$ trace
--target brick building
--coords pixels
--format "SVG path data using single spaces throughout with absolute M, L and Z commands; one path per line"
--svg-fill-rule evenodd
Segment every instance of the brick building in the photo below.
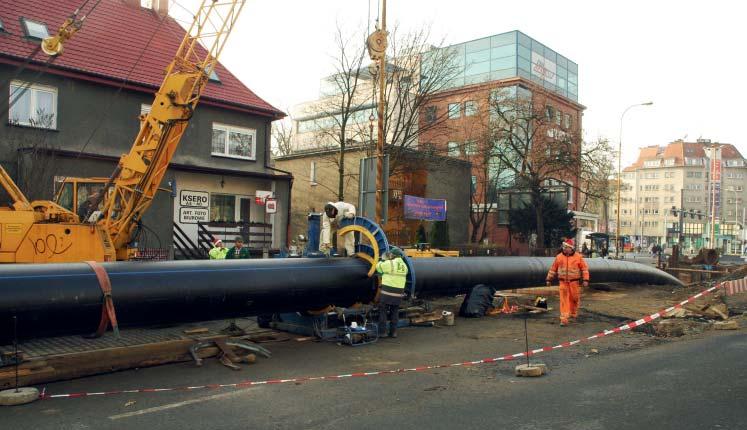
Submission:
M 540 141 L 545 136 L 580 136 L 584 106 L 578 103 L 578 68 L 577 64 L 519 31 L 512 31 L 443 48 L 452 51 L 454 66 L 461 70 L 445 90 L 435 95 L 419 116 L 421 123 L 448 112 L 447 131 L 439 130 L 421 134 L 419 144 L 421 148 L 429 147 L 442 154 L 470 161 L 473 167 L 471 179 L 473 185 L 471 239 L 521 249 L 527 246 L 510 239 L 507 226 L 509 210 L 527 199 L 527 195 L 507 173 L 505 169 L 495 168 L 496 161 L 483 148 L 491 144 L 485 136 L 487 124 L 491 121 L 491 107 L 497 98 L 526 99 L 534 108 L 546 114 L 545 129 L 533 135 Z M 579 178 L 572 167 L 560 181 L 549 180 L 545 187 L 546 195 L 569 210 L 578 210 L 578 197 Z M 597 230 L 598 215 L 577 213 L 577 226 Z M 488 215 L 477 224 L 474 220 L 474 215 L 485 210 Z M 537 149 L 550 150 L 539 142 L 532 142 Z M 495 192 L 498 198 L 485 199 L 487 195 Z

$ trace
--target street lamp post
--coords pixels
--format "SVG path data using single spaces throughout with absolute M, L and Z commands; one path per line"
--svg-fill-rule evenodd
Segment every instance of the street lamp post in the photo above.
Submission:
M 621 169 L 622 147 L 622 141 L 623 121 L 626 113 L 635 106 L 649 106 L 653 104 L 653 102 L 643 102 L 645 103 L 634 104 L 627 107 L 623 112 L 621 116 L 620 123 L 619 143 L 618 152 L 618 173 L 617 196 L 617 223 L 616 228 L 617 236 L 615 254 L 615 258 L 619 258 L 619 254 L 621 245 L 621 236 L 620 213 L 621 191 Z

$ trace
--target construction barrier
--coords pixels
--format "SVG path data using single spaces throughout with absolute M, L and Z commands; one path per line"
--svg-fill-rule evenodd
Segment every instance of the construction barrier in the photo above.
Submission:
M 45 388 L 40 395 L 41 399 L 79 398 L 127 394 L 205 390 L 210 389 L 240 388 L 263 385 L 338 380 L 350 378 L 378 376 L 416 372 L 421 372 L 436 369 L 466 367 L 512 360 L 569 347 L 633 329 L 652 322 L 685 305 L 722 288 L 727 292 L 747 291 L 747 277 L 741 279 L 717 284 L 672 306 L 642 318 L 587 337 L 559 344 L 503 356 L 448 364 L 426 365 L 416 367 L 387 370 L 378 370 L 366 372 L 357 372 L 327 376 L 298 377 L 283 379 L 273 379 L 222 384 L 212 384 L 192 386 L 159 388 L 149 388 L 95 392 L 88 392 L 57 394 L 47 394 Z

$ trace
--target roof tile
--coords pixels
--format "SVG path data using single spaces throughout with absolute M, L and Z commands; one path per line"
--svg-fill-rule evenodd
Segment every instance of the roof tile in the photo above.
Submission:
M 64 53 L 54 60 L 48 72 L 64 69 L 78 73 L 100 76 L 118 81 L 126 81 L 157 89 L 162 82 L 165 69 L 172 59 L 186 31 L 171 17 L 164 19 L 149 9 L 127 5 L 123 0 L 102 0 L 100 4 L 86 19 L 81 30 L 66 44 Z M 16 0 L 3 3 L 0 13 L 6 32 L 0 32 L 0 56 L 24 60 L 38 47 L 39 41 L 26 38 L 19 18 L 24 17 L 46 24 L 50 34 L 54 34 L 67 17 L 80 5 L 81 0 Z M 284 114 L 257 95 L 243 84 L 227 69 L 220 62 L 215 68 L 221 83 L 210 82 L 203 94 L 203 98 L 248 109 L 261 111 L 271 116 L 280 116 Z M 44 64 L 49 58 L 40 50 L 32 62 Z M 149 44 L 149 40 L 154 33 L 157 34 Z

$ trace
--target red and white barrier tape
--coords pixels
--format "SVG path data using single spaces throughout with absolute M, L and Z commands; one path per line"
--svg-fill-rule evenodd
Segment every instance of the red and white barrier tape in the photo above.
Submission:
M 729 281 L 715 285 L 675 305 L 629 323 L 624 324 L 609 330 L 605 330 L 594 335 L 572 341 L 528 351 L 491 358 L 447 364 L 427 365 L 417 367 L 352 373 L 328 376 L 299 377 L 284 379 L 272 379 L 256 381 L 246 381 L 223 384 L 213 384 L 166 388 L 154 388 L 93 392 L 58 394 L 48 394 L 44 390 L 41 395 L 41 399 L 76 398 L 139 393 L 171 392 L 180 391 L 192 391 L 208 389 L 235 388 L 241 388 L 254 386 L 315 381 L 337 380 L 349 378 L 411 373 L 443 368 L 464 367 L 511 360 L 573 346 L 632 329 L 649 323 L 683 306 L 720 288 L 732 288 L 737 284 L 747 285 L 747 278 L 736 281 Z

